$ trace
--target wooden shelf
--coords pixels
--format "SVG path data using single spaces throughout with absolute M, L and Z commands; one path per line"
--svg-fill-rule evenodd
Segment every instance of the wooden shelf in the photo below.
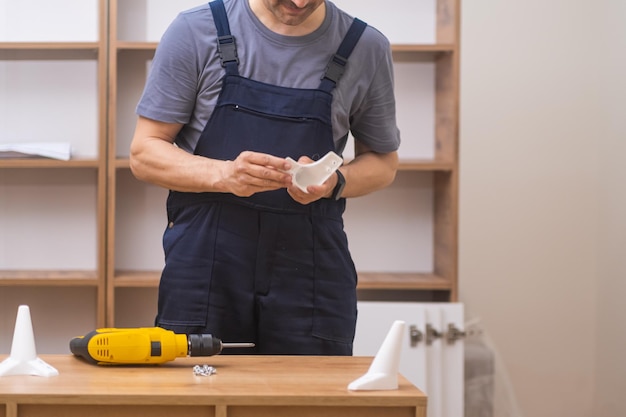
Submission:
M 447 53 L 455 51 L 455 45 L 446 43 L 444 44 L 392 44 L 392 52 L 396 53 Z M 158 42 L 128 41 L 118 41 L 115 45 L 118 50 L 156 50 Z
M 445 162 L 433 160 L 420 160 L 416 159 L 414 160 L 401 160 L 398 169 L 401 171 L 452 171 L 455 167 L 454 163 L 449 162 Z
M 159 283 L 161 272 L 159 271 L 116 271 L 114 278 L 114 287 L 147 288 L 157 287 Z
M 435 61 L 440 57 L 455 52 L 455 47 L 451 44 L 394 44 L 392 47 L 392 54 L 395 62 L 426 62 Z
M 120 169 L 130 169 L 129 164 L 129 159 L 127 158 L 117 158 L 114 163 L 115 164 L 115 168 Z
M 451 52 L 455 50 L 455 46 L 452 44 L 392 44 L 392 52 L 409 52 L 418 53 L 429 52 L 427 53 Z
M 408 290 L 452 290 L 452 283 L 444 278 L 430 273 L 401 273 L 379 272 L 358 272 L 358 289 Z
M 17 61 L 22 60 L 91 60 L 98 59 L 100 48 L 103 46 L 97 42 L 0 42 L 0 60 L 13 60 Z
M 74 159 L 67 161 L 58 160 L 43 158 L 12 158 L 8 159 L 0 159 L 0 168 L 90 168 L 94 169 L 99 167 L 100 161 L 93 159 Z
M 84 286 L 98 286 L 98 275 L 96 271 L 91 270 L 61 271 L 57 270 L 0 270 L 0 286 L 59 286 L 64 287 L 69 286 L 73 287 Z
M 358 275 L 358 289 L 421 290 L 450 290 L 452 287 L 452 283 L 444 278 L 430 273 L 401 273 L 379 272 L 360 272 Z M 161 271 L 116 271 L 114 280 L 116 288 L 124 287 L 127 288 L 155 288 L 159 285 Z
M 392 47 L 392 53 L 395 61 L 401 62 L 406 61 L 434 61 L 439 57 L 443 55 L 455 52 L 457 48 L 452 44 L 394 44 Z M 158 42 L 121 41 L 116 43 L 114 47 L 119 51 L 139 51 L 154 52 L 158 46 Z
M 78 50 L 85 50 L 94 51 L 98 50 L 100 46 L 100 42 L 0 42 L 0 50 Z
M 157 42 L 136 42 L 122 41 L 118 41 L 116 44 L 118 50 L 134 50 L 155 51 L 158 44 Z
M 422 159 L 400 160 L 399 171 L 451 171 L 455 169 L 455 163 L 450 162 Z M 120 159 L 116 159 L 114 163 L 116 169 L 129 169 L 129 160 L 125 158 Z

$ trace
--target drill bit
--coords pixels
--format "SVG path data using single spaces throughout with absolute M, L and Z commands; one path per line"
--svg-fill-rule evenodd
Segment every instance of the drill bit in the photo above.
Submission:
M 222 343 L 222 348 L 251 348 L 255 347 L 255 344 L 253 343 Z

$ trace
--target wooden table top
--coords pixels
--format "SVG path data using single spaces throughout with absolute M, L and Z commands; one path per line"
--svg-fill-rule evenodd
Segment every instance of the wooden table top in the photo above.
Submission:
M 261 405 L 266 404 L 299 405 L 360 405 L 426 406 L 426 395 L 400 375 L 398 390 L 378 391 L 349 391 L 347 387 L 349 383 L 366 373 L 372 361 L 372 357 L 284 356 L 256 356 L 224 355 L 196 358 L 180 358 L 162 365 L 130 366 L 101 366 L 89 364 L 71 355 L 39 355 L 42 360 L 59 370 L 59 375 L 51 377 L 27 376 L 10 376 L 0 377 L 0 402 L 10 399 L 22 402 L 36 402 L 86 404 L 136 404 L 140 403 L 161 404 L 198 404 Z M 193 366 L 205 364 L 215 367 L 217 372 L 210 376 L 194 376 Z M 0 362 L 7 357 L 0 355 Z

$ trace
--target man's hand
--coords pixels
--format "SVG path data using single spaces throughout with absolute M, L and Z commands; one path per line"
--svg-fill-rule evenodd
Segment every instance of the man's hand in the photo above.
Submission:
M 285 172 L 291 168 L 289 162 L 284 159 L 267 154 L 249 151 L 244 151 L 233 161 L 227 161 L 222 171 L 222 177 L 219 188 L 222 188 L 240 197 L 247 197 L 259 192 L 269 191 L 292 186 L 291 175 Z
M 330 197 L 337 181 L 337 177 L 334 173 L 325 182 L 320 185 L 309 185 L 307 188 L 307 194 L 295 185 L 291 184 L 287 188 L 289 195 L 296 201 L 305 205 L 325 197 Z M 305 164 L 313 163 L 314 161 L 305 156 L 299 157 L 298 163 Z
M 239 196 L 249 196 L 259 192 L 289 187 L 291 183 L 291 175 L 286 172 L 292 167 L 286 159 L 263 153 L 245 151 L 232 161 L 224 161 L 193 154 L 173 145 L 176 136 L 184 125 L 167 123 L 139 117 L 131 146 L 130 159 L 130 167 L 134 175 L 140 180 L 155 184 L 170 190 L 185 192 L 211 192 L 232 193 Z
M 394 180 L 398 165 L 398 156 L 397 151 L 386 153 L 377 153 L 356 141 L 355 146 L 356 157 L 351 161 L 342 165 L 341 172 L 346 180 L 346 185 L 342 193 L 342 197 L 351 198 L 363 196 L 386 187 Z M 338 178 L 336 174 L 329 177 L 326 182 L 318 186 L 311 186 L 307 188 L 308 193 L 304 193 L 294 185 L 286 188 L 293 199 L 303 204 L 308 204 L 321 198 L 330 198 L 337 183 Z M 297 161 L 302 164 L 314 162 L 306 157 L 302 157 Z

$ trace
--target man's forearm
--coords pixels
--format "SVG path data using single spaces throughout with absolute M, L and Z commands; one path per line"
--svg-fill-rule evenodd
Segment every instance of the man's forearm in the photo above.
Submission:
M 346 185 L 343 191 L 342 196 L 347 198 L 363 196 L 386 187 L 392 183 L 396 175 L 398 164 L 398 157 L 397 152 L 382 154 L 371 151 L 367 151 L 359 154 L 349 163 L 340 168 L 346 180 Z
M 218 189 L 220 174 L 219 164 L 224 162 L 214 160 L 191 154 L 165 141 L 158 139 L 146 139 L 150 146 L 136 147 L 131 151 L 130 166 L 133 173 L 138 179 L 172 190 L 190 192 L 222 191 Z

